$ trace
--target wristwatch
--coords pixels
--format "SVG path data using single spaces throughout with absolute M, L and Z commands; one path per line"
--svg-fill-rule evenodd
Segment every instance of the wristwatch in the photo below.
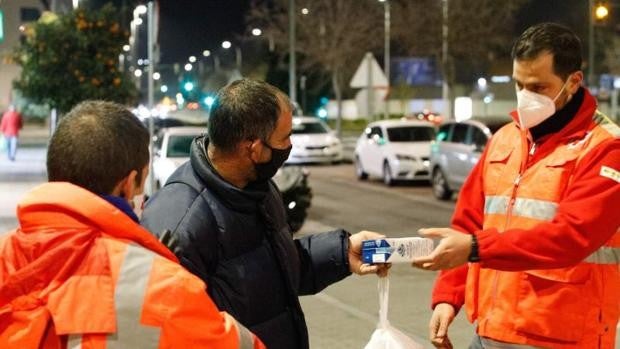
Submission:
M 478 262 L 480 261 L 479 250 L 478 241 L 476 236 L 474 232 L 470 235 L 472 236 L 471 247 L 471 251 L 468 257 L 468 261 L 474 263 Z

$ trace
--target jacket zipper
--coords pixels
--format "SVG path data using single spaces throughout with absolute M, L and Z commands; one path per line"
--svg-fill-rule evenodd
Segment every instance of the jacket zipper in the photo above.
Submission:
M 523 166 L 520 166 L 520 171 L 515 179 L 513 183 L 513 187 L 509 201 L 507 205 L 506 212 L 506 220 L 504 228 L 504 232 L 508 228 L 512 214 L 512 210 L 516 200 L 516 196 L 519 185 L 531 156 L 533 156 L 536 150 L 536 143 L 533 142 L 526 156 L 526 159 Z M 499 276 L 499 271 L 496 270 L 494 274 L 493 283 L 493 291 L 491 313 L 495 308 L 497 296 L 497 287 Z

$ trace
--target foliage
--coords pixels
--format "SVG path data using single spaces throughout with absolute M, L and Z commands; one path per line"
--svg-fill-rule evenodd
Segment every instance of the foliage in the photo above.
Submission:
M 327 84 L 332 83 L 334 78 L 338 79 L 338 87 L 342 89 L 347 85 L 355 70 L 364 57 L 365 52 L 370 51 L 383 47 L 383 5 L 372 1 L 346 0 L 298 0 L 296 15 L 296 50 L 298 54 L 300 70 L 313 74 L 319 71 L 328 76 L 322 80 Z M 288 0 L 276 0 L 272 1 L 254 1 L 252 5 L 248 19 L 249 24 L 258 26 L 264 29 L 265 34 L 270 37 L 281 51 L 288 52 L 289 43 L 288 34 Z M 308 15 L 301 14 L 302 7 L 308 9 Z
M 508 57 L 513 41 L 513 26 L 516 12 L 527 0 L 506 0 L 502 1 L 490 0 L 446 0 L 448 5 L 448 67 L 443 67 L 451 84 L 459 80 L 468 80 L 473 77 L 466 74 L 470 72 L 480 73 L 488 70 L 490 64 L 499 57 Z M 442 1 L 434 0 L 421 0 L 417 1 L 395 0 L 393 4 L 394 24 L 393 37 L 400 42 L 407 48 L 406 53 L 415 56 L 428 56 L 435 57 L 441 62 L 442 42 Z
M 16 50 L 14 58 L 22 67 L 21 77 L 13 84 L 24 96 L 36 103 L 45 104 L 57 109 L 62 113 L 67 112 L 73 106 L 83 100 L 90 99 L 103 99 L 127 104 L 136 97 L 136 89 L 129 77 L 118 69 L 118 58 L 123 46 L 127 41 L 128 33 L 122 29 L 118 20 L 118 13 L 113 6 L 105 6 L 98 11 L 86 11 L 81 9 L 59 16 L 52 13 L 44 13 L 40 19 L 26 30 L 26 38 Z

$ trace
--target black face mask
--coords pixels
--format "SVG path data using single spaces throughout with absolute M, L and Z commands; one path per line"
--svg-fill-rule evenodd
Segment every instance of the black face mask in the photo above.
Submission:
M 272 151 L 270 162 L 255 164 L 255 168 L 257 176 L 257 181 L 265 181 L 271 178 L 275 175 L 278 170 L 284 163 L 287 160 L 292 149 L 292 145 L 284 149 L 273 148 L 265 142 L 262 143 Z

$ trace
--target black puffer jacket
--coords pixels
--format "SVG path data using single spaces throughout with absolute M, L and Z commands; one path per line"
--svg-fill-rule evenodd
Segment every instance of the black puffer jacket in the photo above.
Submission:
M 192 143 L 189 162 L 181 166 L 171 177 L 166 185 L 149 200 L 143 214 L 142 224 L 157 236 L 166 230 L 172 231 L 180 245 L 179 259 L 183 265 L 206 282 L 208 293 L 220 309 L 228 312 L 258 336 L 270 348 L 309 348 L 307 330 L 298 296 L 315 293 L 350 274 L 347 259 L 348 233 L 342 230 L 308 236 L 296 240 L 292 239 L 279 192 L 273 182 L 255 183 L 242 190 L 235 187 L 224 180 L 214 171 L 205 154 L 207 140 L 203 136 Z

